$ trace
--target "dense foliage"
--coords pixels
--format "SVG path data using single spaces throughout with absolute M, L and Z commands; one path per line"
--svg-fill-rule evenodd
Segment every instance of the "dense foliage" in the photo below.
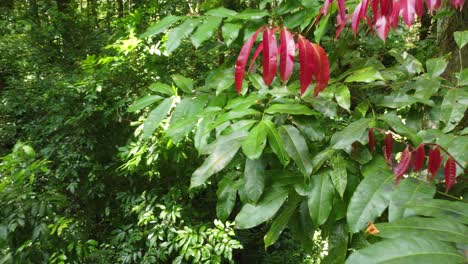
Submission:
M 463 0 L 440 1 L 430 0 L 313 1 L 299 0 L 226 1 L 222 0 L 191 1 L 5 0 L 0 5 L 0 263 L 232 263 L 462 263 L 468 261 L 468 188 L 466 172 L 468 86 L 466 12 Z

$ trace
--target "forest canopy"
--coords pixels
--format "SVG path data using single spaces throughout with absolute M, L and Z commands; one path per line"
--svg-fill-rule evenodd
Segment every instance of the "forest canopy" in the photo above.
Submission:
M 464 0 L 180 0 L 1 0 L 0 5 L 0 264 L 21 263 L 338 263 L 354 264 L 381 263 L 464 263 L 468 261 L 468 190 L 467 163 L 468 51 L 467 8 Z

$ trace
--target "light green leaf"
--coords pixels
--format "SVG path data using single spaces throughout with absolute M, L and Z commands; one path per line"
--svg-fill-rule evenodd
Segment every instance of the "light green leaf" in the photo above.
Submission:
M 171 76 L 173 80 L 180 89 L 187 93 L 192 93 L 193 91 L 193 80 L 189 78 L 185 77 L 181 75 L 176 74 Z
M 461 89 L 450 89 L 445 96 L 441 106 L 441 114 L 440 118 L 446 125 L 442 131 L 445 133 L 447 133 L 453 130 L 463 118 L 467 108 L 468 94 L 467 92 Z
M 335 149 L 346 149 L 350 147 L 353 143 L 357 141 L 361 141 L 367 134 L 367 130 L 372 119 L 364 118 L 349 124 L 344 130 L 334 133 L 330 141 L 330 145 Z
M 181 18 L 182 17 L 168 15 L 148 28 L 141 36 L 141 38 L 145 38 L 156 35 L 164 31 L 173 24 L 180 20 Z
M 236 16 L 232 17 L 238 19 L 251 20 L 260 19 L 264 17 L 265 16 L 269 16 L 269 12 L 265 10 L 261 10 L 253 9 L 247 8 L 249 9 L 246 9 L 240 13 L 239 12 Z
M 236 185 L 234 181 L 229 177 L 225 176 L 218 184 L 218 188 L 216 193 L 217 195 L 216 213 L 218 218 L 222 221 L 227 220 L 233 209 L 235 205 L 237 192 Z
M 308 206 L 310 215 L 313 222 L 316 226 L 322 225 L 327 220 L 332 208 L 334 192 L 334 188 L 329 176 L 330 171 L 325 171 L 318 174 L 312 176 L 310 180 L 309 189 L 307 193 L 308 201 Z
M 227 106 L 226 104 L 225 109 L 241 109 L 248 108 L 257 103 L 265 97 L 266 96 L 255 93 L 253 93 L 249 95 L 244 97 L 244 96 L 237 97 L 228 101 Z
M 195 18 L 189 18 L 183 23 L 168 33 L 168 36 L 166 44 L 166 52 L 171 53 L 175 50 L 180 46 L 182 40 L 188 37 L 193 31 L 196 27 L 200 21 L 199 19 Z
M 426 61 L 427 72 L 428 72 L 430 76 L 434 78 L 440 76 L 445 70 L 448 64 L 448 62 L 445 58 L 441 57 L 440 58 L 436 58 L 430 59 Z
M 237 12 L 223 7 L 220 7 L 215 9 L 209 10 L 206 14 L 206 15 L 218 17 L 229 17 L 234 16 L 238 13 Z
M 236 154 L 241 145 L 241 141 L 247 136 L 247 132 L 243 131 L 239 131 L 231 133 L 239 136 L 235 137 L 230 137 L 230 140 L 224 140 L 221 144 L 218 142 L 209 156 L 205 160 L 201 166 L 192 174 L 190 188 L 194 188 L 199 186 L 203 184 L 214 174 L 220 171 L 225 168 Z
M 241 229 L 246 229 L 251 228 L 257 226 L 266 221 L 272 218 L 280 208 L 288 196 L 288 190 L 285 188 L 274 188 L 265 190 L 265 194 L 259 202 L 255 204 L 248 203 L 243 206 L 238 214 L 235 219 L 236 224 L 236 228 Z
M 235 109 L 223 114 L 219 115 L 213 123 L 209 125 L 209 130 L 215 129 L 216 128 L 222 124 L 228 121 L 245 117 L 246 116 L 256 115 L 260 113 L 256 110 L 248 108 L 243 108 L 245 109 Z
M 272 224 L 268 232 L 264 238 L 265 249 L 274 244 L 278 239 L 284 229 L 287 225 L 292 215 L 293 215 L 302 199 L 299 195 L 295 194 L 289 196 L 289 198 L 287 202 L 283 211 L 279 215 L 279 216 L 274 219 Z
M 418 145 L 421 141 L 420 137 L 416 135 L 416 133 L 411 127 L 404 125 L 400 117 L 395 114 L 395 112 L 389 112 L 379 117 L 380 120 L 382 120 L 388 124 L 393 130 L 399 134 L 407 137 L 411 140 L 414 145 Z
M 254 160 L 246 159 L 244 175 L 245 183 L 244 188 L 246 196 L 250 202 L 255 203 L 259 200 L 263 192 L 265 184 L 265 171 L 263 162 L 259 159 Z
M 249 132 L 249 134 L 242 144 L 242 149 L 244 153 L 248 158 L 253 160 L 258 159 L 261 155 L 266 145 L 267 135 L 267 131 L 263 122 L 261 122 Z
M 363 82 L 368 83 L 373 82 L 378 80 L 382 80 L 383 81 L 384 79 L 380 73 L 376 68 L 372 67 L 367 67 L 362 69 L 354 71 L 351 75 L 346 78 L 345 81 L 346 83 L 353 82 Z
M 324 127 L 323 123 L 322 123 L 317 120 L 312 119 L 303 117 L 294 117 L 293 122 L 297 128 L 301 131 L 301 133 L 305 135 L 308 140 L 313 141 L 322 141 L 325 137 Z
M 290 125 L 286 125 L 279 128 L 279 133 L 281 138 L 284 143 L 284 148 L 289 156 L 294 160 L 297 166 L 304 176 L 308 179 L 313 169 L 309 154 L 308 146 L 304 138 L 296 128 Z
M 171 137 L 174 143 L 177 143 L 185 137 L 190 133 L 197 123 L 198 119 L 198 117 L 187 117 L 189 118 L 184 118 L 179 120 L 176 122 L 172 122 L 166 131 L 166 134 L 170 137 Z
M 166 98 L 165 100 L 149 113 L 143 126 L 143 133 L 142 135 L 143 139 L 149 138 L 153 133 L 159 125 L 162 120 L 166 117 L 171 108 L 172 102 L 173 102 L 173 98 Z
M 457 243 L 468 244 L 468 227 L 463 224 L 444 218 L 434 218 L 412 217 L 408 217 L 389 223 L 379 223 L 375 225 L 379 231 L 378 236 L 385 238 L 421 237 L 427 237 L 438 240 Z
M 218 69 L 211 71 L 207 78 L 205 80 L 205 87 L 210 88 L 212 88 L 216 90 L 216 95 L 218 95 L 222 92 L 232 87 L 234 83 L 234 72 L 233 68 L 218 68 Z
M 236 40 L 239 34 L 240 29 L 242 28 L 242 24 L 234 23 L 225 23 L 222 28 L 222 34 L 224 41 L 228 47 L 229 46 L 232 44 L 232 42 Z
M 455 41 L 457 44 L 460 50 L 468 43 L 468 31 L 456 31 L 458 32 L 454 32 L 454 37 Z
M 347 86 L 343 85 L 339 85 L 335 87 L 335 98 L 339 106 L 348 111 L 349 112 L 350 112 L 351 98 L 350 92 Z
M 332 180 L 333 184 L 335 188 L 342 198 L 347 186 L 347 177 L 346 162 L 341 155 L 338 155 L 333 161 L 333 169 L 330 173 L 330 176 Z
M 382 212 L 386 209 L 389 203 L 394 186 L 394 176 L 391 170 L 387 168 L 387 164 L 383 158 L 377 155 L 372 162 L 364 166 L 362 171 L 364 178 L 354 192 L 347 209 L 347 220 L 351 232 L 355 233 L 367 226 L 368 222 L 374 221 L 376 217 L 380 216 Z
M 306 106 L 301 104 L 274 104 L 265 110 L 265 113 L 272 114 L 280 113 L 284 114 L 299 115 L 317 115 L 319 114 Z
M 321 18 L 314 33 L 315 42 L 318 43 L 320 43 L 320 41 L 325 32 L 325 30 L 328 24 L 329 18 L 331 14 L 330 13 L 324 17 Z
M 218 27 L 221 24 L 222 18 L 210 16 L 207 16 L 201 25 L 199 25 L 197 29 L 193 35 L 191 37 L 192 44 L 197 48 L 205 41 L 210 38 L 213 34 L 213 33 Z
M 457 77 L 458 79 L 458 84 L 456 85 L 461 86 L 467 86 L 468 84 L 468 68 L 466 68 L 462 70 Z
M 248 77 L 250 82 L 256 89 L 260 91 L 264 90 L 268 90 L 268 86 L 265 83 L 263 79 L 260 75 L 255 73 L 252 73 L 248 75 Z M 269 91 L 271 91 L 270 89 Z
M 187 97 L 181 100 L 178 104 L 174 110 L 174 111 L 171 116 L 171 121 L 170 123 L 171 125 L 178 121 L 182 119 L 197 117 L 203 110 L 203 107 L 206 101 L 206 96 L 199 96 L 197 97 Z
M 463 202 L 442 200 L 436 199 L 429 200 L 415 200 L 409 202 L 404 206 L 411 210 L 414 214 L 433 217 L 438 217 L 444 219 L 450 219 L 468 225 L 468 205 Z
M 434 186 L 426 182 L 414 179 L 415 178 L 409 178 L 405 179 L 399 183 L 392 195 L 389 207 L 389 214 L 388 218 L 390 222 L 406 217 L 414 215 L 414 212 L 404 207 L 405 203 L 417 200 L 430 200 L 434 195 L 436 190 Z
M 449 244 L 435 240 L 431 238 L 408 237 L 397 239 L 389 239 L 371 245 L 355 252 L 347 259 L 346 264 L 388 264 L 392 263 L 397 264 L 401 263 L 410 264 L 419 264 L 423 263 L 428 264 L 453 263 L 464 263 L 464 258 L 454 247 Z
M 156 95 L 152 95 L 150 96 L 146 96 L 135 101 L 127 110 L 127 112 L 134 112 L 150 105 L 154 103 L 163 99 L 161 96 Z
M 269 120 L 263 120 L 262 122 L 265 126 L 267 133 L 268 140 L 269 144 L 273 151 L 276 155 L 283 166 L 285 167 L 287 166 L 289 162 L 289 158 L 287 153 L 284 147 L 284 144 L 274 123 Z
M 171 96 L 174 95 L 174 92 L 171 86 L 167 84 L 159 82 L 155 82 L 157 83 L 153 83 L 147 88 L 150 89 L 152 91 Z

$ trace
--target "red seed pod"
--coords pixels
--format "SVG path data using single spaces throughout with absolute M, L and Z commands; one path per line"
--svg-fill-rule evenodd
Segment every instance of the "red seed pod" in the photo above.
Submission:
M 373 128 L 369 128 L 368 132 L 369 146 L 370 152 L 373 153 L 375 146 L 374 136 L 373 132 Z
M 451 157 L 450 156 L 446 162 L 444 170 L 445 180 L 446 192 L 448 192 L 455 183 L 456 175 L 456 164 L 455 160 Z
M 427 169 L 430 176 L 430 180 L 432 181 L 437 173 L 438 169 L 439 170 L 442 160 L 442 159 L 439 148 L 437 147 L 432 148 L 434 149 L 430 149 L 429 154 L 428 163 L 428 167 Z
M 413 161 L 413 170 L 417 172 L 422 170 L 421 169 L 423 168 L 425 159 L 425 155 L 424 144 L 420 144 L 413 152 L 412 157 L 413 155 L 412 163 Z
M 391 165 L 392 164 L 392 160 L 393 142 L 393 138 L 391 133 L 387 131 L 386 136 L 384 142 L 384 156 L 387 161 L 387 163 Z
M 398 184 L 402 177 L 407 171 L 411 162 L 411 156 L 412 152 L 408 149 L 410 148 L 408 146 L 402 153 L 401 159 L 399 164 L 397 166 L 394 171 L 396 178 L 395 184 Z

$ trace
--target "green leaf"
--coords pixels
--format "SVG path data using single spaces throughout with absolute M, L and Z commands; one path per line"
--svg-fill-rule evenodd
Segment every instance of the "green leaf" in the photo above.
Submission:
M 182 17 L 168 15 L 170 16 L 165 16 L 165 17 L 148 28 L 141 36 L 141 38 L 145 38 L 156 35 L 164 31 L 173 24 L 180 20 L 181 18 Z
M 182 119 L 181 119 L 176 122 L 172 122 L 166 131 L 166 134 L 170 137 L 171 137 L 174 143 L 177 143 L 189 134 L 196 125 L 199 118 L 197 117 L 190 117 Z
M 219 7 L 219 8 L 209 10 L 206 14 L 206 15 L 218 17 L 229 17 L 234 16 L 238 13 L 237 12 L 223 7 Z
M 217 199 L 216 210 L 217 218 L 222 221 L 226 221 L 231 213 L 235 205 L 236 199 L 237 191 L 235 183 L 231 178 L 226 176 L 218 183 L 218 188 L 216 193 L 217 195 Z
M 150 137 L 159 125 L 162 120 L 166 117 L 171 108 L 171 106 L 173 102 L 173 98 L 166 98 L 165 100 L 149 113 L 143 126 L 143 131 L 142 138 L 145 139 Z
M 468 68 L 464 68 L 466 69 L 463 69 L 457 77 L 458 78 L 458 82 L 457 86 L 467 86 L 468 84 Z
M 199 25 L 197 29 L 193 35 L 191 37 L 191 41 L 193 45 L 197 48 L 205 41 L 210 38 L 221 23 L 222 22 L 222 18 L 218 17 L 213 17 L 207 16 L 201 25 Z
M 262 122 L 265 126 L 267 133 L 268 140 L 269 144 L 273 151 L 276 155 L 283 166 L 285 167 L 288 165 L 289 161 L 288 153 L 286 152 L 282 138 L 281 138 L 277 129 L 274 123 L 269 120 L 263 120 Z
M 330 174 L 333 184 L 335 188 L 342 198 L 346 189 L 347 183 L 347 177 L 346 162 L 341 155 L 338 155 L 333 161 L 333 169 Z
M 427 72 L 428 72 L 430 76 L 434 78 L 440 76 L 445 70 L 448 64 L 448 62 L 445 58 L 441 57 L 440 58 L 436 58 L 430 59 L 426 61 Z
M 248 108 L 257 103 L 265 97 L 266 96 L 255 93 L 253 93 L 249 95 L 244 97 L 244 96 L 237 97 L 228 101 L 227 106 L 226 104 L 225 109 L 241 109 Z
M 156 95 L 152 95 L 150 96 L 146 96 L 135 101 L 127 110 L 127 112 L 134 112 L 150 105 L 154 103 L 163 99 L 161 96 Z
M 310 215 L 313 222 L 316 226 L 322 225 L 327 220 L 332 208 L 334 193 L 334 188 L 329 176 L 330 171 L 325 171 L 318 174 L 312 176 L 310 180 L 309 189 L 307 193 L 308 201 L 308 206 Z
M 377 155 L 372 162 L 364 166 L 362 171 L 364 178 L 354 192 L 347 209 L 347 220 L 351 232 L 355 233 L 367 226 L 368 222 L 374 221 L 376 217 L 380 216 L 382 212 L 386 209 L 389 203 L 394 186 L 394 175 L 387 167 L 385 160 L 381 157 Z
M 440 117 L 441 121 L 445 123 L 446 125 L 442 131 L 445 133 L 447 133 L 453 130 L 463 118 L 467 108 L 468 104 L 468 93 L 461 89 L 449 89 L 443 100 L 441 107 L 441 113 Z
M 168 37 L 166 43 L 166 52 L 171 53 L 175 50 L 180 46 L 182 40 L 188 37 L 193 31 L 196 27 L 200 21 L 198 18 L 189 18 L 183 23 L 168 33 Z
M 222 124 L 228 121 L 245 117 L 246 116 L 256 115 L 260 113 L 256 110 L 248 108 L 243 108 L 245 109 L 235 109 L 223 114 L 219 115 L 213 123 L 209 125 L 209 130 L 215 129 L 216 128 Z
M 308 209 L 307 201 L 303 200 L 300 205 L 298 209 L 291 218 L 289 223 L 289 227 L 292 235 L 294 239 L 299 240 L 304 250 L 310 254 L 313 254 L 315 245 L 314 234 L 314 230 L 315 228 L 310 217 Z
M 315 120 L 303 117 L 294 117 L 293 122 L 296 127 L 301 131 L 301 133 L 305 135 L 308 140 L 313 141 L 322 141 L 325 137 L 324 127 L 323 123 L 322 123 L 317 120 Z
M 350 112 L 351 98 L 350 92 L 347 86 L 343 85 L 339 85 L 335 87 L 335 98 L 339 106 L 348 111 L 349 112 Z
M 314 30 L 314 34 L 315 42 L 319 44 L 322 37 L 324 34 L 325 30 L 327 27 L 330 15 L 330 12 L 329 14 L 322 18 L 320 20 L 315 31 Z
M 263 192 L 265 184 L 265 171 L 263 162 L 259 159 L 254 160 L 246 159 L 244 175 L 245 183 L 244 187 L 246 196 L 250 202 L 255 203 L 259 200 Z
M 225 168 L 236 154 L 241 145 L 241 141 L 247 136 L 247 132 L 243 131 L 240 131 L 231 133 L 237 135 L 236 137 L 230 137 L 229 140 L 225 140 L 220 143 L 216 144 L 212 152 L 199 168 L 192 174 L 190 188 L 194 188 L 199 186 L 205 183 L 208 178 Z
M 222 28 L 222 34 L 224 41 L 228 47 L 229 46 L 237 39 L 240 29 L 242 28 L 242 24 L 236 23 L 225 23 Z
M 312 160 L 313 172 L 315 172 L 319 170 L 321 168 L 325 161 L 329 160 L 333 155 L 335 152 L 335 150 L 331 148 L 326 148 L 316 155 L 314 157 Z
M 182 119 L 197 117 L 203 110 L 203 107 L 206 101 L 206 97 L 202 96 L 197 96 L 199 97 L 188 97 L 181 100 L 178 104 L 174 110 L 171 117 L 171 121 L 170 123 L 171 125 L 178 121 Z
M 464 263 L 464 258 L 452 245 L 432 239 L 413 237 L 404 237 L 406 238 L 384 240 L 384 241 L 376 243 L 355 252 L 347 259 L 346 264 L 363 264 L 392 263 L 419 264 L 423 263 L 427 264 L 454 263 Z
M 429 200 L 416 200 L 410 201 L 404 206 L 411 210 L 414 214 L 433 217 L 438 217 L 444 219 L 450 219 L 458 222 L 463 223 L 468 225 L 468 205 L 463 202 L 442 200 L 436 199 Z
M 181 75 L 176 74 L 171 76 L 173 80 L 180 89 L 187 93 L 193 93 L 193 80 L 189 78 L 185 77 Z
M 286 125 L 279 128 L 279 133 L 281 138 L 284 143 L 284 148 L 289 156 L 293 159 L 297 166 L 304 176 L 308 179 L 313 169 L 309 154 L 309 150 L 306 142 L 304 138 L 296 128 L 290 125 Z
M 382 80 L 383 81 L 384 79 L 380 73 L 377 68 L 371 67 L 365 67 L 367 68 L 360 69 L 355 71 L 349 76 L 345 79 L 345 83 L 354 82 L 361 82 L 370 83 L 378 80 Z
M 429 237 L 429 238 L 443 241 L 467 244 L 468 242 L 468 227 L 463 224 L 448 219 L 440 218 L 407 217 L 390 223 L 379 223 L 375 225 L 379 231 L 378 236 L 385 238 L 421 237 Z
M 258 74 L 254 73 L 249 73 L 248 76 L 250 82 L 256 89 L 260 91 L 264 90 L 266 91 L 270 91 L 272 90 L 268 90 L 268 86 L 265 83 L 262 77 Z
M 269 12 L 265 10 L 261 10 L 253 9 L 247 8 L 249 9 L 246 9 L 240 13 L 239 13 L 235 16 L 232 18 L 247 20 L 251 20 L 260 19 L 264 17 L 265 16 L 269 16 Z
M 233 72 L 234 72 L 233 68 L 218 68 L 215 70 L 211 71 L 207 78 L 205 80 L 205 87 L 208 88 L 212 88 L 216 90 L 216 95 L 220 95 L 219 94 L 227 89 L 231 88 L 234 84 L 234 76 Z
M 243 206 L 238 214 L 235 219 L 236 224 L 236 228 L 241 229 L 246 229 L 251 228 L 257 226 L 266 221 L 272 218 L 280 208 L 284 202 L 287 198 L 288 194 L 288 190 L 285 188 L 274 188 L 265 190 L 265 194 L 259 202 L 255 204 L 248 203 Z
M 348 236 L 348 232 L 346 224 L 343 222 L 333 225 L 333 226 L 328 239 L 328 255 L 324 259 L 323 264 L 340 264 L 344 263 L 347 254 Z
M 399 219 L 414 215 L 414 212 L 404 207 L 405 203 L 417 200 L 430 200 L 434 195 L 436 190 L 434 186 L 426 182 L 412 178 L 408 178 L 400 182 L 395 190 L 392 195 L 389 207 L 389 217 L 388 215 L 389 223 Z
M 274 104 L 265 110 L 265 113 L 272 114 L 280 113 L 284 114 L 299 115 L 318 115 L 318 113 L 316 112 L 304 105 L 298 104 Z
M 400 117 L 395 114 L 395 112 L 389 112 L 379 117 L 379 119 L 384 121 L 385 122 L 391 127 L 392 127 L 394 131 L 401 135 L 403 135 L 407 137 L 411 140 L 414 145 L 418 145 L 421 141 L 420 137 L 416 135 L 416 132 L 411 128 L 403 123 Z
M 148 88 L 152 91 L 171 96 L 174 95 L 174 92 L 171 86 L 167 84 L 159 82 L 155 82 L 157 83 L 152 83 Z
M 242 148 L 243 152 L 248 158 L 253 160 L 258 159 L 261 155 L 266 145 L 267 135 L 267 131 L 263 122 L 259 122 L 257 126 L 252 129 L 249 133 L 249 134 L 245 140 L 242 144 Z
M 354 142 L 359 141 L 362 143 L 362 138 L 366 138 L 367 130 L 372 119 L 364 118 L 349 124 L 344 130 L 334 133 L 330 141 L 332 148 L 337 149 L 346 149 L 350 147 Z
M 458 32 L 454 32 L 454 37 L 455 41 L 457 44 L 460 50 L 468 43 L 468 31 L 456 31 Z
M 271 245 L 273 245 L 278 239 L 281 234 L 288 223 L 292 215 L 293 215 L 302 199 L 300 196 L 295 193 L 289 197 L 284 209 L 279 215 L 279 216 L 274 219 L 272 224 L 268 232 L 264 238 L 265 250 Z

